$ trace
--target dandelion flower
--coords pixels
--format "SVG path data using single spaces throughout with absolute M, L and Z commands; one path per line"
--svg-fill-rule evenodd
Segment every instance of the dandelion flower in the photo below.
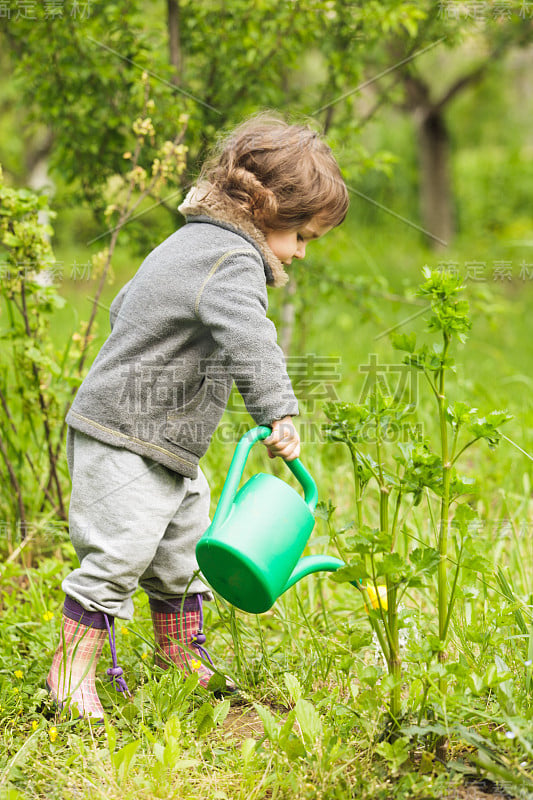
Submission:
M 49 620 L 53 619 L 54 614 L 50 611 L 46 611 L 43 615 L 43 620 L 46 622 L 51 621 Z
M 56 741 L 58 733 L 57 728 L 53 727 L 51 727 L 48 732 L 49 738 L 52 743 Z
M 23 676 L 23 672 L 20 670 L 16 670 L 14 671 L 14 675 L 17 679 L 21 679 L 25 676 Z
M 201 661 L 196 659 L 191 659 L 191 666 L 193 670 L 199 670 L 201 666 Z
M 388 609 L 388 600 L 387 587 L 383 585 L 379 585 L 377 589 L 372 585 L 368 585 L 366 588 L 372 607 L 372 608 L 376 609 L 380 608 L 384 611 Z M 368 608 L 365 603 L 365 610 L 368 614 Z

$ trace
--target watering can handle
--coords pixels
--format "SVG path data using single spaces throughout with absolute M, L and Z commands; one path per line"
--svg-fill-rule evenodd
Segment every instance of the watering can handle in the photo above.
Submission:
M 270 436 L 272 432 L 271 428 L 267 426 L 258 426 L 251 429 L 242 437 L 237 445 L 212 523 L 212 528 L 224 522 L 229 513 L 242 477 L 247 458 L 252 447 L 255 443 Z M 304 498 L 311 512 L 314 513 L 318 498 L 318 491 L 315 481 L 299 459 L 285 462 L 301 485 L 304 491 Z

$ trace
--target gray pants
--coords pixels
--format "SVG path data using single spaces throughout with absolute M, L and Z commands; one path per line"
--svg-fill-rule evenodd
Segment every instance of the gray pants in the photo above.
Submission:
M 197 479 L 186 478 L 153 461 L 126 450 L 104 444 L 69 428 L 67 440 L 67 459 L 72 482 L 72 491 L 69 514 L 70 536 L 81 565 L 66 577 L 62 585 L 63 590 L 89 611 L 98 611 L 129 620 L 133 615 L 132 596 L 139 584 L 153 598 L 164 600 L 184 593 L 207 592 L 207 586 L 194 574 L 198 569 L 195 554 L 196 543 L 209 525 L 209 488 L 205 477 L 199 468 Z

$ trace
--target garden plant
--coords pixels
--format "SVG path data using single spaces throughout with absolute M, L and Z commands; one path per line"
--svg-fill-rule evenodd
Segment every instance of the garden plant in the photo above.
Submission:
M 451 673 L 447 669 L 446 648 L 461 569 L 475 569 L 476 546 L 471 531 L 476 515 L 471 505 L 475 496 L 475 481 L 457 474 L 456 464 L 465 451 L 482 439 L 493 449 L 501 438 L 497 427 L 511 418 L 505 411 L 492 411 L 482 417 L 464 401 L 448 398 L 446 376 L 455 367 L 451 351 L 454 336 L 463 342 L 470 327 L 467 301 L 461 298 L 461 276 L 425 269 L 419 295 L 429 301 L 428 330 L 439 338 L 432 346 L 425 344 L 416 349 L 416 334 L 392 334 L 393 348 L 406 352 L 405 366 L 421 373 L 437 404 L 437 448 L 433 448 L 414 418 L 416 406 L 409 397 L 386 395 L 379 379 L 375 379 L 364 403 L 329 403 L 325 409 L 331 423 L 325 430 L 330 441 L 342 441 L 348 446 L 353 467 L 356 517 L 349 536 L 344 529 L 341 536 L 331 529 L 331 536 L 347 565 L 332 576 L 336 582 L 352 582 L 363 594 L 371 626 L 378 640 L 389 671 L 391 730 L 397 730 L 403 717 L 400 633 L 410 612 L 401 603 L 408 591 L 436 586 L 436 596 L 429 599 L 429 608 L 437 608 L 438 628 L 416 626 L 417 638 L 425 638 L 424 672 L 419 675 L 423 691 L 409 711 L 427 719 L 432 695 L 436 705 L 442 707 Z M 421 505 L 429 521 L 432 538 L 425 542 L 413 532 L 412 516 Z M 373 507 L 367 497 L 375 486 L 377 496 Z M 445 758 L 445 742 L 440 738 L 437 750 Z M 450 532 L 454 541 L 453 557 L 449 555 Z M 437 663 L 432 670 L 432 659 L 437 657 Z

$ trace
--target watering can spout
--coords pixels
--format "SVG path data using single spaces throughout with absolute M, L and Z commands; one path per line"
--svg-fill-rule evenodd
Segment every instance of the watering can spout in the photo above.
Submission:
M 283 593 L 294 585 L 297 581 L 310 574 L 321 571 L 328 571 L 333 572 L 346 565 L 343 561 L 335 557 L 324 555 L 313 555 L 307 556 L 300 559 L 289 578 L 282 591 Z

